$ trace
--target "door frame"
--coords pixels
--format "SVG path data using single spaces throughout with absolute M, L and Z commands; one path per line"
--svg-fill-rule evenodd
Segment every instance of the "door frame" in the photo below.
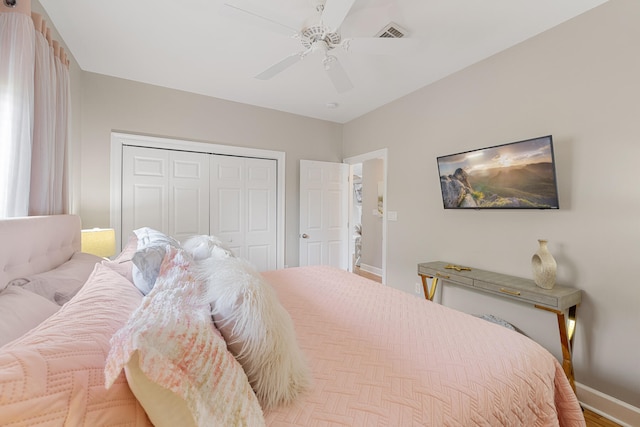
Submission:
M 277 193 L 276 198 L 277 219 L 276 224 L 276 269 L 284 268 L 285 262 L 285 152 L 201 142 L 123 133 L 117 132 L 111 132 L 110 175 L 110 227 L 116 229 L 116 248 L 122 249 L 122 244 L 120 236 L 122 222 L 121 215 L 122 163 L 123 149 L 124 145 L 194 152 L 276 160 L 276 189 Z
M 387 191 L 388 149 L 385 148 L 343 159 L 343 163 L 349 164 L 351 170 L 351 165 L 365 162 L 366 160 L 381 159 L 383 162 L 383 205 L 382 228 L 382 272 L 381 279 L 383 284 L 386 284 L 387 270 L 387 222 L 388 200 Z M 353 178 L 351 172 L 349 175 L 349 193 L 348 212 L 352 211 L 354 201 L 353 198 Z M 348 264 L 351 272 L 353 268 L 353 260 L 351 256 L 351 239 L 349 239 L 349 247 L 347 251 L 349 259 Z M 349 223 L 349 230 L 351 231 L 354 224 Z M 351 223 L 351 215 L 348 215 L 349 220 Z

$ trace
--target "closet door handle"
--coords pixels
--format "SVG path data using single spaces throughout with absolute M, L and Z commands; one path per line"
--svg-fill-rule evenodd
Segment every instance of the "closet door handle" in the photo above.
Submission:
M 309 235 L 305 233 L 304 232 L 301 236 L 302 238 L 307 239 L 309 238 Z

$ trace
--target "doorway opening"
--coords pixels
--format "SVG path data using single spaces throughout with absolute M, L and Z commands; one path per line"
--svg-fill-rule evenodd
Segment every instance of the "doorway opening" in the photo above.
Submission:
M 386 284 L 386 254 L 387 228 L 385 203 L 387 199 L 387 149 L 383 149 L 344 159 L 344 163 L 350 164 L 349 183 L 350 187 L 348 212 L 349 216 L 349 270 L 353 272 L 360 272 L 365 275 Z

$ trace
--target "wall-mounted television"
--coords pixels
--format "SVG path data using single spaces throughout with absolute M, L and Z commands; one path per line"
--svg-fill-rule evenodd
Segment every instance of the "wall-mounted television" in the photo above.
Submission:
M 437 161 L 444 209 L 559 209 L 552 135 L 530 139 L 438 157 Z

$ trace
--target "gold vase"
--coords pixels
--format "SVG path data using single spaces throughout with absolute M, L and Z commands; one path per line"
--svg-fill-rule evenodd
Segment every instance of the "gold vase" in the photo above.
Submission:
M 540 287 L 546 289 L 551 289 L 554 287 L 556 278 L 557 263 L 547 248 L 547 241 L 540 239 L 539 241 L 539 248 L 532 258 L 532 269 L 534 282 Z

